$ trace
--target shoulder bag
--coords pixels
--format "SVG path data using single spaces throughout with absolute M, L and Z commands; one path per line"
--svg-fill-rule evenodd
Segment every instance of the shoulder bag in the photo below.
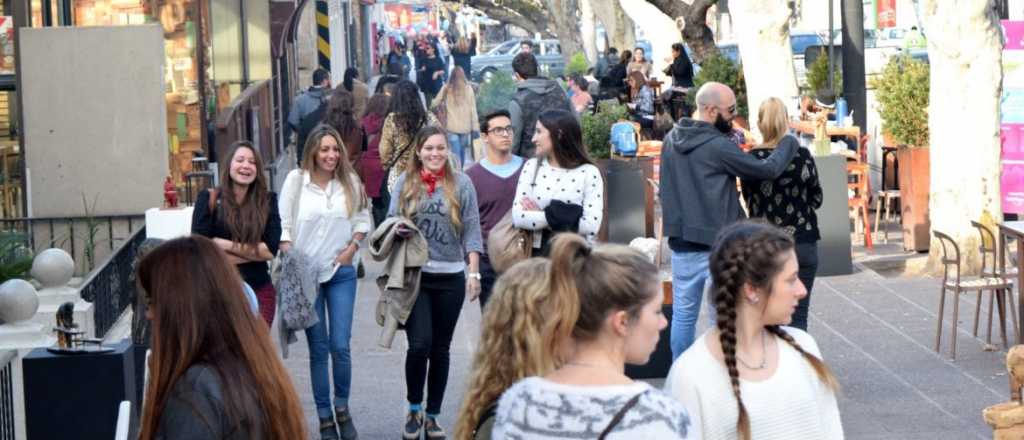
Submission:
M 598 437 L 598 440 L 604 440 L 611 432 L 622 420 L 631 408 L 633 408 L 638 402 L 640 398 L 646 391 L 644 391 L 634 396 L 628 401 L 624 405 L 613 417 L 610 422 Z
M 297 216 L 301 200 L 303 181 L 303 171 L 299 168 L 297 176 L 299 180 L 293 190 L 293 203 L 291 208 L 292 228 L 292 241 L 293 245 L 298 231 L 298 220 Z M 282 252 L 279 251 L 275 257 L 271 264 L 271 274 L 272 282 L 276 287 L 281 271 Z
M 502 273 L 517 263 L 526 260 L 531 256 L 535 232 L 514 227 L 512 210 L 511 208 L 490 231 L 487 241 L 487 254 L 491 264 L 496 273 Z M 541 159 L 537 157 L 530 186 L 535 187 Z

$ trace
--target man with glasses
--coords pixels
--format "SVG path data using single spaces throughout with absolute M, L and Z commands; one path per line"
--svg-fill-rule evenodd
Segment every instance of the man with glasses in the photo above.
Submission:
M 662 201 L 663 230 L 672 252 L 673 292 L 673 311 L 670 343 L 674 360 L 693 344 L 705 284 L 708 278 L 708 260 L 711 247 L 720 229 L 745 217 L 739 202 L 736 178 L 772 181 L 785 170 L 796 153 L 795 143 L 781 143 L 769 157 L 762 160 L 744 152 L 729 138 L 736 109 L 736 99 L 733 91 L 723 83 L 707 82 L 696 94 L 697 119 L 681 118 L 665 137 L 660 172 L 660 193 Z M 709 318 L 714 321 L 714 312 Z
M 483 239 L 485 250 L 480 259 L 481 288 L 480 305 L 482 310 L 490 295 L 497 276 L 489 260 L 486 250 L 487 239 L 491 230 L 505 215 L 512 207 L 517 186 L 524 159 L 512 153 L 514 131 L 509 111 L 499 110 L 484 116 L 480 129 L 485 149 L 485 156 L 466 171 L 476 190 Z

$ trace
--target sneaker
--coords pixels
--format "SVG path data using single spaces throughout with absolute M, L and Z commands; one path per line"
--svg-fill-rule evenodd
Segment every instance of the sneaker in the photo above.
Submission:
M 333 417 L 329 417 L 327 418 L 320 418 L 320 440 L 339 440 L 336 424 Z
M 424 418 L 422 412 L 414 412 L 410 411 L 407 415 L 407 421 L 406 421 L 403 433 L 403 439 L 410 440 L 419 440 L 423 432 Z
M 363 264 L 361 260 L 357 267 L 357 279 L 363 279 L 365 276 L 365 269 Z
M 443 428 L 440 427 L 436 419 L 432 417 L 427 417 L 425 425 L 426 438 L 430 440 L 446 440 L 446 434 Z
M 355 440 L 358 438 L 358 434 L 351 417 L 351 415 L 347 408 L 342 409 L 337 409 L 335 413 L 337 423 L 339 428 L 340 438 L 343 440 Z

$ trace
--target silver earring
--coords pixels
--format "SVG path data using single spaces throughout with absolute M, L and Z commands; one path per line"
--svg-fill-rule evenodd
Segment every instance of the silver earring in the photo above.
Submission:
M 759 297 L 756 296 L 751 299 L 752 298 L 748 298 L 748 302 L 752 304 L 757 304 L 759 301 Z

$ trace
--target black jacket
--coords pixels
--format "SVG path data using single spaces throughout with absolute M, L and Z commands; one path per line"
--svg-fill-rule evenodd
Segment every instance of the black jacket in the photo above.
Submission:
M 670 67 L 673 81 L 672 85 L 675 87 L 681 87 L 688 88 L 694 86 L 693 79 L 693 69 L 690 60 L 685 55 L 675 58 L 675 59 Z
M 767 159 L 759 159 L 745 153 L 730 139 L 707 122 L 682 118 L 665 137 L 660 168 L 660 188 L 664 218 L 663 231 L 674 251 L 700 250 L 711 246 L 721 228 L 744 218 L 739 201 L 736 178 L 764 180 L 773 180 L 784 171 L 796 153 L 799 144 L 791 137 L 787 137 Z

